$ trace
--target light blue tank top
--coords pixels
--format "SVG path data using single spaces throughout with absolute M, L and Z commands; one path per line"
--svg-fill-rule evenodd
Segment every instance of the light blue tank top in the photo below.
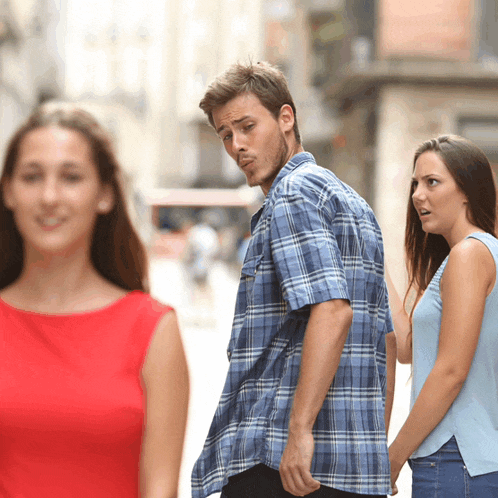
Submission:
M 439 450 L 452 436 L 456 438 L 460 452 L 469 473 L 472 476 L 498 471 L 498 277 L 497 282 L 487 299 L 477 349 L 467 378 L 460 392 L 443 419 L 413 454 L 412 459 L 427 456 Z M 437 354 L 441 322 L 442 302 L 440 295 L 440 280 L 448 260 L 447 257 L 434 276 L 413 313 L 413 375 L 411 401 L 412 406 L 435 363 Z M 493 256 L 496 268 L 498 268 L 498 240 L 489 234 L 475 233 L 468 236 L 479 240 L 486 245 Z

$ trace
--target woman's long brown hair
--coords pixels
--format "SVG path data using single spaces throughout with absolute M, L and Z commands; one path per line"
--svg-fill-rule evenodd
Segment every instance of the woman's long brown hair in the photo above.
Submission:
M 469 214 L 472 223 L 486 232 L 495 235 L 496 210 L 496 187 L 491 167 L 487 158 L 482 150 L 470 141 L 461 137 L 453 135 L 447 135 L 426 141 L 417 150 L 414 157 L 413 169 L 417 160 L 424 152 L 431 151 L 435 152 L 443 162 L 468 200 Z M 429 284 L 435 273 L 450 251 L 449 245 L 442 235 L 426 233 L 422 230 L 422 225 L 412 200 L 414 185 L 412 181 L 408 203 L 405 237 L 405 243 L 406 261 L 409 279 L 408 289 L 405 298 L 405 305 L 409 294 L 416 292 L 415 303 L 419 299 Z
M 8 146 L 0 182 L 0 188 L 12 177 L 18 157 L 21 142 L 28 133 L 39 128 L 52 126 L 77 131 L 87 139 L 91 147 L 95 164 L 102 184 L 111 186 L 114 197 L 114 207 L 109 213 L 98 215 L 94 229 L 91 247 L 91 261 L 98 272 L 109 281 L 126 290 L 137 290 L 148 291 L 146 250 L 133 227 L 127 209 L 120 179 L 120 170 L 108 135 L 100 125 L 89 113 L 71 105 L 62 105 L 48 104 L 37 109 L 12 138 Z M 0 289 L 12 284 L 21 274 L 23 267 L 23 240 L 15 224 L 13 214 L 5 205 L 2 187 L 0 189 Z

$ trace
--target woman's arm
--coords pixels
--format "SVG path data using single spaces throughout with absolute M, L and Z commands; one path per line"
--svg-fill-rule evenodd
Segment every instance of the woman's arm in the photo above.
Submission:
M 386 391 L 385 414 L 385 422 L 386 434 L 388 436 L 391 417 L 394 396 L 395 388 L 396 362 L 396 337 L 394 332 L 391 332 L 386 335 Z
M 386 267 L 385 276 L 388 289 L 390 309 L 391 309 L 396 338 L 397 356 L 398 361 L 403 364 L 412 363 L 412 335 L 411 322 L 407 312 L 405 310 L 402 302 L 390 277 L 388 270 Z
M 177 498 L 179 476 L 187 417 L 189 392 L 189 380 L 187 364 L 175 312 L 169 312 L 160 321 L 150 345 L 142 372 L 145 387 L 146 403 L 145 431 L 141 459 L 141 479 L 142 498 Z
M 458 244 L 451 250 L 449 259 L 443 275 L 442 288 L 442 317 L 437 358 L 434 366 L 425 382 L 407 419 L 390 448 L 392 480 L 394 484 L 401 468 L 413 452 L 439 423 L 443 418 L 460 391 L 469 372 L 478 342 L 484 310 L 486 297 L 494 281 L 496 271 L 493 258 L 486 247 L 479 241 L 468 239 Z

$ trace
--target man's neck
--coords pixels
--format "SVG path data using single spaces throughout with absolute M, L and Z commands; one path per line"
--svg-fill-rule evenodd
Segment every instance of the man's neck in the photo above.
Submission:
M 269 187 L 265 187 L 261 184 L 261 189 L 264 195 L 267 196 L 268 192 L 270 191 L 271 187 L 274 183 L 276 178 L 285 165 L 296 155 L 302 152 L 305 152 L 304 149 L 300 143 L 295 143 L 293 147 L 289 148 L 289 152 L 286 157 L 284 163 L 283 161 L 282 167 L 278 172 L 274 179 L 273 179 L 272 183 Z

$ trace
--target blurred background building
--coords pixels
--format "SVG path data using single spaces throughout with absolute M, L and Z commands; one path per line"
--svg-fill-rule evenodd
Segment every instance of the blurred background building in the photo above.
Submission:
M 60 4 L 55 0 L 0 0 L 0 114 L 1 118 L 0 137 L 0 155 L 3 156 L 6 142 L 24 118 L 28 116 L 34 107 L 44 101 L 61 96 L 63 92 L 63 79 L 64 69 L 63 54 L 59 53 L 58 38 L 61 29 L 60 20 Z
M 340 128 L 333 140 L 332 166 L 341 177 L 348 179 L 372 204 L 381 223 L 386 241 L 386 252 L 400 286 L 404 268 L 401 256 L 408 188 L 414 149 L 424 140 L 444 133 L 455 133 L 471 139 L 482 147 L 496 168 L 498 161 L 498 17 L 498 3 L 494 0 L 444 0 L 437 2 L 422 0 L 415 2 L 407 0 L 344 0 L 340 13 L 329 11 L 323 23 L 337 22 L 339 14 L 347 25 L 343 39 L 329 43 L 324 54 L 315 50 L 312 57 L 328 61 L 317 66 L 326 72 L 321 86 L 329 99 L 329 103 L 339 114 Z
M 78 101 L 98 116 L 114 135 L 129 186 L 140 209 L 148 189 L 180 187 L 239 187 L 245 180 L 233 161 L 228 158 L 197 105 L 208 83 L 232 62 L 265 59 L 277 64 L 287 75 L 296 103 L 305 148 L 314 154 L 318 163 L 333 170 L 372 204 L 385 231 L 387 251 L 402 274 L 400 260 L 404 213 L 413 149 L 424 139 L 442 133 L 459 133 L 481 144 L 492 161 L 498 164 L 498 5 L 495 0 L 452 0 L 412 2 L 408 0 L 169 0 L 1 0 L 0 5 L 0 106 L 2 114 L 0 152 L 17 124 L 38 104 L 53 97 Z

